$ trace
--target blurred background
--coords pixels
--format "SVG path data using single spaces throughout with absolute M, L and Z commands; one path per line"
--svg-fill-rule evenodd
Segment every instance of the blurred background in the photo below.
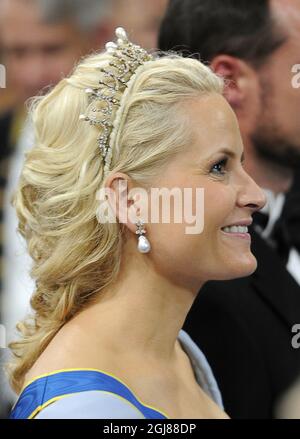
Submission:
M 21 238 L 16 234 L 17 220 L 9 201 L 13 190 L 17 182 L 26 150 L 32 146 L 32 130 L 26 114 L 26 102 L 30 97 L 44 93 L 72 70 L 75 63 L 83 56 L 94 51 L 102 50 L 106 42 L 114 39 L 114 29 L 119 26 L 124 26 L 132 41 L 148 49 L 156 49 L 159 27 L 167 5 L 168 0 L 0 0 L 0 63 L 6 78 L 2 78 L 0 93 L 0 252 L 1 265 L 0 270 L 0 355 L 0 418 L 6 418 L 16 397 L 10 390 L 3 369 L 3 365 L 9 354 L 6 344 L 15 337 L 15 325 L 29 309 L 29 298 L 33 289 L 33 284 L 28 274 L 31 262 Z
M 102 51 L 106 42 L 114 39 L 114 29 L 120 25 L 125 28 L 132 41 L 147 49 L 157 49 L 159 31 L 169 0 L 0 0 L 0 75 L 5 71 L 6 81 L 0 76 L 0 419 L 7 417 L 16 397 L 9 388 L 3 367 L 9 356 L 8 342 L 17 337 L 15 326 L 30 309 L 29 300 L 34 288 L 33 282 L 29 276 L 31 261 L 27 253 L 25 243 L 17 233 L 17 219 L 10 202 L 11 196 L 19 178 L 26 151 L 33 145 L 33 132 L 30 121 L 27 117 L 27 103 L 31 97 L 44 93 L 72 70 L 75 63 L 82 57 L 94 51 Z M 300 378 L 288 394 L 283 398 L 278 408 L 278 417 L 300 417 Z M 198 18 L 192 10 L 190 17 L 200 35 L 202 31 L 212 35 L 212 41 L 205 34 L 200 37 L 194 36 L 196 49 L 191 52 L 198 53 L 198 46 L 209 47 L 213 55 L 216 49 L 215 36 L 213 30 L 218 29 L 214 22 L 214 26 L 207 26 L 207 11 L 203 15 L 203 24 L 199 23 Z M 178 32 L 170 31 L 172 49 L 181 44 L 185 35 L 186 13 L 179 18 L 176 14 L 173 18 L 175 27 L 178 18 Z M 280 19 L 285 22 L 287 4 L 299 1 L 271 0 L 272 5 L 282 4 Z M 293 272 L 294 276 L 300 286 L 299 264 L 300 260 L 299 252 Z M 283 105 L 275 105 L 272 99 L 270 107 L 263 105 L 266 112 L 272 115 L 273 107 L 283 108 Z M 288 100 L 290 88 L 289 82 L 282 95 Z M 267 91 L 266 96 L 261 96 L 262 101 L 267 96 L 271 98 L 276 88 Z M 290 124 L 290 131 L 294 135 L 299 126 L 296 120 L 295 127 Z M 186 2 L 189 8 L 192 3 L 201 12 L 197 1 Z M 278 74 L 277 81 L 281 81 L 280 66 L 274 69 Z M 289 126 L 289 121 L 283 109 L 281 116 Z M 293 99 L 295 107 L 299 108 L 299 97 Z M 243 49 L 248 57 L 250 42 Z M 182 6 L 183 2 L 172 0 L 174 5 Z M 244 39 L 233 39 L 234 46 L 238 43 Z M 242 1 L 244 9 L 249 7 L 247 1 Z M 209 7 L 215 20 L 214 11 L 209 1 Z M 223 41 L 216 30 L 217 38 L 223 45 Z M 298 178 L 297 191 L 299 195 L 300 178 Z M 247 41 L 252 34 L 246 30 Z M 240 2 L 230 1 L 232 7 Z M 257 15 L 253 24 L 257 29 Z M 293 113 L 290 121 L 295 121 L 296 117 Z M 248 100 L 247 114 L 251 113 Z M 244 60 L 242 56 L 237 56 L 239 62 Z M 294 202 L 299 211 L 299 202 Z M 225 63 L 224 76 L 228 64 Z M 292 108 L 291 101 L 287 106 Z M 221 368 L 224 368 L 223 358 Z M 199 320 L 197 315 L 197 328 Z

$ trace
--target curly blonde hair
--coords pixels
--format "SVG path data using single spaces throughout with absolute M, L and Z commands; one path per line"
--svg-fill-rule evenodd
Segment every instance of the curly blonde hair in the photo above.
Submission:
M 21 337 L 9 345 L 15 357 L 9 366 L 10 383 L 16 392 L 20 392 L 26 374 L 62 326 L 100 295 L 102 290 L 115 280 L 119 271 L 125 235 L 122 224 L 99 223 L 96 216 L 98 204 L 96 194 L 105 184 L 102 159 L 97 143 L 99 128 L 79 121 L 80 114 L 85 113 L 89 105 L 85 88 L 98 88 L 102 73 L 98 67 L 107 67 L 113 56 L 106 52 L 89 55 L 78 64 L 70 76 L 61 80 L 46 96 L 35 98 L 32 107 L 32 116 L 35 132 L 35 144 L 27 154 L 18 186 L 13 199 L 19 222 L 18 230 L 25 239 L 33 264 L 30 275 L 35 281 L 35 290 L 31 299 L 32 314 L 17 325 Z M 172 54 L 161 54 L 153 60 L 140 67 L 123 104 L 115 138 L 111 172 L 122 171 L 139 184 L 145 184 L 161 171 L 161 166 L 188 144 L 189 131 L 187 122 L 181 109 L 183 100 L 213 93 L 223 93 L 223 81 L 199 61 Z

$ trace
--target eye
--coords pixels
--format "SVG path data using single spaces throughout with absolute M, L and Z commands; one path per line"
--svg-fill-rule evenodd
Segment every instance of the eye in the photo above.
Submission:
M 211 173 L 219 175 L 224 175 L 226 172 L 226 168 L 225 170 L 228 160 L 227 158 L 226 158 L 222 160 L 213 165 L 210 171 Z

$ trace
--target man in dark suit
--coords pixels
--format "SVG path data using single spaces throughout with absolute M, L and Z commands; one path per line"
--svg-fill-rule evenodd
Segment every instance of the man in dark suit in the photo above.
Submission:
M 261 213 L 256 214 L 255 223 L 252 229 L 252 249 L 258 261 L 258 268 L 251 277 L 229 281 L 213 281 L 206 284 L 196 299 L 183 327 L 205 352 L 214 371 L 222 393 L 226 411 L 234 418 L 271 418 L 276 416 L 276 406 L 281 397 L 300 374 L 300 350 L 292 346 L 293 326 L 300 323 L 300 187 L 295 178 L 296 173 L 300 166 L 300 90 L 293 87 L 292 66 L 299 62 L 300 44 L 300 3 L 294 0 L 176 0 L 171 0 L 160 31 L 159 45 L 162 50 L 178 50 L 210 62 L 212 68 L 227 79 L 225 96 L 237 115 L 244 143 L 246 160 L 245 165 L 247 171 L 266 192 L 267 204 Z
M 12 249 L 10 253 L 17 255 L 21 251 L 14 252 L 15 230 L 8 219 L 6 201 L 10 184 L 16 185 L 15 172 L 19 164 L 18 156 L 25 153 L 28 141 L 26 137 L 31 131 L 26 119 L 26 111 L 24 103 L 27 99 L 40 93 L 50 86 L 55 85 L 63 76 L 68 74 L 79 58 L 92 50 L 102 47 L 112 33 L 111 25 L 107 19 L 108 9 L 108 0 L 69 1 L 65 0 L 0 0 L 0 27 L 1 61 L 6 66 L 8 87 L 12 90 L 16 101 L 13 108 L 0 116 L 0 258 L 5 260 L 5 264 L 0 264 L 0 323 L 5 324 L 7 331 L 7 341 L 11 341 L 10 333 L 19 319 L 24 317 L 26 310 L 23 303 L 29 299 L 22 273 L 17 270 L 25 260 L 15 257 L 13 262 L 8 258 L 7 251 L 8 246 Z M 0 418 L 6 415 L 6 407 L 9 403 L 10 395 L 6 395 L 6 390 L 2 384 L 0 372 L 1 389 L 0 396 Z M 0 352 L 0 364 L 6 360 L 5 352 Z M 19 285 L 13 284 L 15 288 L 8 288 L 15 278 Z M 3 230 L 5 230 L 6 245 L 2 245 L 3 237 Z

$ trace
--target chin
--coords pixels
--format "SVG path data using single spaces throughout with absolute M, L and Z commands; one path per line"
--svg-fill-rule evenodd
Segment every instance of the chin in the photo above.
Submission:
M 232 266 L 232 274 L 231 279 L 240 278 L 249 276 L 255 272 L 257 268 L 257 261 L 255 257 L 251 252 L 250 255 L 244 258 L 241 258 L 233 268 Z
M 231 258 L 229 262 L 227 259 L 226 263 L 223 263 L 223 267 L 224 271 L 217 276 L 215 280 L 230 280 L 239 278 L 248 277 L 256 271 L 257 265 L 257 261 L 254 255 L 251 253 L 246 256 L 239 259 Z

